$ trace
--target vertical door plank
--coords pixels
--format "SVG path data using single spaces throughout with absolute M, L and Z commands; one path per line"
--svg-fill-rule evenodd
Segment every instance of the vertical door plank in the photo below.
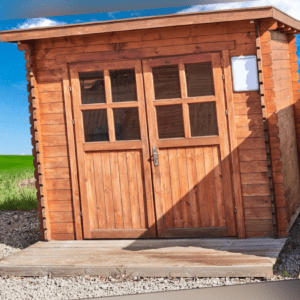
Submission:
M 140 211 L 140 216 L 141 228 L 147 228 L 147 225 L 145 215 L 146 217 L 145 202 L 144 183 L 144 178 L 142 170 L 143 168 L 142 157 L 141 159 L 142 152 L 140 151 L 135 151 L 136 170 L 137 178 L 137 183 L 138 199 Z
M 223 192 L 222 177 L 220 163 L 219 154 L 219 150 L 217 146 L 213 146 L 215 147 L 212 147 L 213 155 L 213 160 L 215 175 L 216 195 L 217 204 L 218 216 L 219 226 L 221 227 L 225 227 L 226 225 L 225 213 L 224 202 Z
M 224 191 L 225 206 L 226 216 L 226 220 L 228 231 L 228 236 L 236 236 L 236 228 L 234 212 L 234 201 L 232 192 L 233 192 L 231 179 L 230 164 L 230 151 L 228 134 L 227 121 L 225 114 L 225 108 L 224 89 L 222 77 L 222 72 L 220 58 L 220 53 L 213 53 L 212 56 L 213 73 L 217 102 L 216 100 L 217 110 L 218 125 L 220 140 L 220 149 L 222 169 L 222 175 Z
M 100 153 L 95 153 L 93 154 L 94 160 L 95 180 L 96 185 L 95 183 L 96 194 L 98 213 L 98 217 L 99 229 L 107 229 L 106 212 L 105 199 L 104 188 L 104 184 L 103 186 L 104 180 L 103 176 L 102 161 L 102 154 Z
M 209 227 L 210 224 L 209 219 L 209 211 L 207 190 L 206 173 L 204 159 L 204 154 L 203 147 L 198 147 L 196 148 L 195 149 L 195 158 L 197 175 L 197 179 L 198 185 L 197 194 L 198 202 L 200 207 L 200 211 L 201 223 L 202 227 Z
M 145 90 L 147 90 L 147 81 L 148 77 L 143 75 L 142 61 L 136 61 L 136 73 L 137 93 L 139 104 L 139 117 L 141 133 L 142 145 L 142 153 L 144 181 L 145 194 L 146 202 L 147 222 L 147 226 L 152 237 L 156 237 L 157 233 L 156 229 L 157 229 L 156 219 L 154 206 L 153 183 L 152 177 L 151 166 L 149 147 L 149 137 L 147 125 L 152 118 L 146 115 Z M 145 81 L 145 89 L 144 86 L 144 79 Z
M 104 185 L 104 189 L 105 199 L 106 209 L 107 223 L 108 229 L 115 229 L 115 225 L 114 206 L 112 194 L 112 187 L 111 176 L 110 157 L 109 152 L 103 152 L 102 157 L 103 175 Z
M 179 176 L 178 165 L 177 154 L 177 150 L 175 149 L 168 149 L 169 162 L 170 168 L 171 187 L 173 203 L 174 223 L 175 228 L 182 228 L 183 226 L 183 222 L 181 205 L 180 200 L 180 191 Z
M 192 227 L 191 220 L 190 201 L 189 196 L 188 177 L 187 166 L 186 157 L 186 153 L 185 149 L 177 149 L 177 154 L 178 164 L 179 174 L 180 192 L 181 198 L 180 196 L 180 201 L 182 210 L 183 220 L 183 227 L 186 228 L 190 228 Z
M 236 209 L 237 211 L 236 215 L 237 223 L 238 237 L 244 239 L 245 237 L 245 230 L 244 213 L 242 197 L 241 184 L 240 172 L 238 151 L 237 142 L 236 126 L 234 106 L 233 100 L 232 79 L 231 68 L 230 64 L 229 51 L 223 49 L 222 54 L 224 62 L 225 88 L 226 97 L 228 112 L 228 120 L 230 133 L 229 136 L 231 148 L 230 150 L 232 165 L 233 173 L 233 177 L 232 181 L 234 186 L 233 190 L 235 202 Z
M 173 206 L 171 189 L 170 178 L 170 173 L 168 157 L 168 150 L 166 149 L 162 149 L 164 150 L 160 150 L 159 161 L 160 168 L 161 172 L 162 188 L 162 195 L 164 211 L 165 227 L 168 228 L 172 228 L 174 227 L 174 223 Z
M 131 208 L 129 190 L 129 184 L 127 164 L 126 157 L 126 152 L 122 151 L 118 153 L 119 170 L 120 174 L 120 183 L 122 199 L 123 220 L 124 224 L 124 229 L 131 229 L 132 227 L 131 214 Z
M 130 151 L 129 153 L 129 150 L 126 154 L 127 158 L 128 173 L 129 185 L 129 190 L 131 206 L 132 224 L 133 229 L 137 229 L 141 228 L 140 218 L 140 214 L 138 198 L 137 185 L 137 176 L 136 171 L 135 158 L 134 153 Z
M 194 148 L 187 148 L 186 151 L 187 166 L 188 176 L 188 183 L 190 206 L 190 210 L 189 212 L 191 216 L 192 227 L 197 228 L 197 227 L 201 227 L 201 222 L 199 213 L 199 207 L 197 207 L 197 204 L 196 199 L 198 187 L 197 182 L 197 177 L 195 159 L 195 153 Z
M 70 87 L 70 83 L 68 69 L 68 65 L 64 64 L 62 68 L 63 82 L 64 101 L 65 107 L 65 117 L 67 129 L 67 135 L 69 156 L 70 166 L 71 179 L 72 189 L 72 199 L 75 223 L 75 228 L 76 240 L 83 240 L 82 229 L 82 222 L 80 214 L 81 209 L 80 208 L 79 184 L 77 167 L 76 156 L 75 136 L 74 127 L 72 123 L 73 118 Z M 48 234 L 51 236 L 50 223 L 47 227 Z
M 110 155 L 111 169 L 112 187 L 112 191 L 114 207 L 115 223 L 116 229 L 123 229 L 124 227 L 123 222 L 122 203 L 120 187 L 119 167 L 118 166 L 118 154 L 115 152 L 111 152 Z
M 163 203 L 162 195 L 161 182 L 161 175 L 159 166 L 154 166 L 152 151 L 153 147 L 157 147 L 158 131 L 157 127 L 157 123 L 155 109 L 153 102 L 155 97 L 154 92 L 153 77 L 152 70 L 148 61 L 143 60 L 143 71 L 145 86 L 146 103 L 149 134 L 149 141 L 151 152 L 150 151 L 152 172 L 153 184 L 154 197 L 155 201 L 156 221 L 157 232 L 158 236 L 165 230 L 165 226 L 163 216 L 163 212 L 162 208 L 161 203 Z M 157 149 L 159 154 L 159 149 Z
M 217 209 L 216 202 L 215 180 L 214 170 L 213 163 L 212 151 L 211 147 L 204 147 L 203 149 L 204 153 L 204 157 L 206 176 L 207 190 L 207 194 L 209 211 L 210 227 L 217 227 L 218 225 Z
M 91 231 L 93 229 L 98 229 L 98 225 L 97 208 L 96 200 L 95 187 L 94 174 L 93 153 L 86 153 L 85 156 L 86 177 L 87 181 L 86 182 L 87 192 L 87 196 L 89 200 L 89 213 Z
M 87 196 L 86 187 L 85 164 L 85 154 L 83 148 L 84 138 L 83 125 L 82 114 L 79 108 L 81 101 L 80 85 L 78 72 L 76 66 L 70 66 L 70 72 L 72 92 L 72 102 L 73 106 L 74 118 L 78 121 L 75 124 L 76 150 L 77 162 L 79 176 L 80 198 L 83 217 L 82 221 L 83 223 L 84 238 L 91 238 L 90 222 L 89 217 L 89 202 Z

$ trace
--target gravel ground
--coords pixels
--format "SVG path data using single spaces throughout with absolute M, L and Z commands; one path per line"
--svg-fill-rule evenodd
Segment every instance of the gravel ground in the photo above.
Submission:
M 167 291 L 229 285 L 253 283 L 268 281 L 274 281 L 300 278 L 300 214 L 290 231 L 288 239 L 279 256 L 278 260 L 274 266 L 274 276 L 270 278 L 152 278 L 131 277 L 125 274 L 112 277 L 91 277 L 87 276 L 73 277 L 14 277 L 10 276 L 0 277 L 0 300 L 29 300 L 86 299 L 96 297 L 102 297 L 152 292 Z M 40 240 L 39 223 L 36 211 L 22 211 L 0 211 L 0 258 L 8 256 L 20 251 L 20 247 L 24 249 Z

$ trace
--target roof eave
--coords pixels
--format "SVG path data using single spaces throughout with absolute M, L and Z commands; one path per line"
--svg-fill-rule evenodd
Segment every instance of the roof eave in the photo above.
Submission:
M 274 18 L 281 22 L 298 30 L 300 30 L 300 22 L 294 19 L 272 6 L 271 6 L 253 8 L 215 11 L 211 11 L 183 14 L 176 14 L 164 16 L 159 16 L 110 21 L 79 24 L 57 26 L 29 29 L 5 31 L 0 32 L 0 38 L 2 42 L 17 42 L 41 39 L 89 34 L 134 30 L 179 26 L 201 24 L 215 23 L 232 21 L 249 20 L 254 20 L 268 18 Z

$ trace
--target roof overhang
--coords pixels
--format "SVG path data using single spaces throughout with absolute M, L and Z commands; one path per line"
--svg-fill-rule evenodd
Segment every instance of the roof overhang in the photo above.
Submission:
M 50 38 L 72 36 L 90 34 L 125 31 L 178 26 L 214 23 L 247 20 L 256 20 L 270 18 L 279 23 L 285 32 L 300 33 L 300 21 L 296 20 L 280 10 L 272 6 L 267 6 L 263 7 L 246 8 L 199 12 L 195 13 L 175 14 L 163 16 L 157 16 L 99 22 L 95 22 L 67 25 L 45 27 L 16 30 L 0 31 L 0 38 L 2 42 L 18 42 Z

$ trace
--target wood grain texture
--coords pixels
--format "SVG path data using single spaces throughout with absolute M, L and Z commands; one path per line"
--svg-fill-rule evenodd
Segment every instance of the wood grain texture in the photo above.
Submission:
M 58 234 L 53 235 L 57 239 L 45 244 L 39 242 L 18 254 L 19 259 L 12 255 L 1 262 L 1 276 L 7 275 L 18 276 L 45 276 L 51 272 L 55 276 L 63 276 L 68 275 L 77 276 L 85 273 L 90 276 L 108 276 L 117 268 L 129 269 L 130 272 L 134 271 L 134 276 L 145 277 L 149 276 L 164 277 L 171 275 L 175 277 L 187 277 L 191 276 L 204 277 L 216 277 L 220 276 L 229 277 L 268 277 L 273 276 L 273 265 L 287 239 L 254 238 L 250 240 L 228 239 L 225 244 L 223 239 L 187 239 L 175 240 L 171 239 L 141 240 L 134 241 L 130 240 L 106 241 L 67 241 L 75 237 L 71 234 Z M 74 266 L 78 260 L 82 261 L 82 267 Z M 132 261 L 132 251 L 127 250 L 135 250 L 135 259 Z M 263 219 L 259 226 L 268 225 Z M 62 257 L 67 264 L 61 264 Z M 251 229 L 250 219 L 247 224 Z M 104 263 L 107 268 L 102 268 Z M 174 266 L 179 264 L 183 267 Z M 118 261 L 122 261 L 121 265 Z
M 33 162 L 35 169 L 34 176 L 36 180 L 35 182 L 35 186 L 37 190 L 37 195 L 39 215 L 40 231 L 42 240 L 51 240 L 51 231 L 49 215 L 49 211 L 47 193 L 47 188 L 44 173 L 45 166 L 44 161 L 44 151 L 43 147 L 39 147 L 38 141 L 42 141 L 41 115 L 40 102 L 39 103 L 40 94 L 39 96 L 40 89 L 37 83 L 36 77 L 35 52 L 34 47 L 29 46 L 25 49 L 25 59 L 31 67 L 28 71 L 26 76 L 28 83 L 28 89 L 29 95 L 28 100 L 30 104 L 29 109 L 30 115 L 31 113 L 30 120 L 31 125 L 32 143 L 33 148 L 32 153 L 34 158 Z M 42 183 L 39 179 L 41 175 L 43 179 Z

